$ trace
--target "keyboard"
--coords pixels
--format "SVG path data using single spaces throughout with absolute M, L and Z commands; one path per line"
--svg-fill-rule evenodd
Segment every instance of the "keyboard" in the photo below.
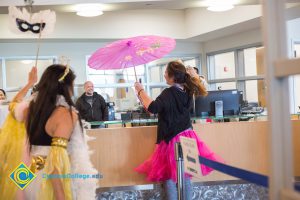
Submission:
M 252 107 L 251 109 L 243 108 L 241 110 L 241 114 L 259 114 L 263 112 L 264 110 L 264 108 L 262 107 Z

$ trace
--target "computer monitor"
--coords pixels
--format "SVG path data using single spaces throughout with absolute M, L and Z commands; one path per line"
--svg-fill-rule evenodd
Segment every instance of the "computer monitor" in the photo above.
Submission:
M 241 93 L 237 90 L 218 90 L 214 91 L 208 91 L 208 95 L 206 96 L 200 96 L 195 99 L 195 106 L 196 116 L 201 116 L 199 117 L 208 116 L 215 116 L 216 113 L 215 108 L 215 102 L 218 101 L 222 101 L 223 103 L 223 115 L 238 115 L 240 111 L 240 105 Z

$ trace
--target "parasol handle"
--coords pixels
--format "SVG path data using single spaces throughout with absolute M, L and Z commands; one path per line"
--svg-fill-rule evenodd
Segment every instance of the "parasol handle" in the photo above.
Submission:
M 41 27 L 43 26 L 40 26 L 39 37 L 38 36 L 37 46 L 37 50 L 35 62 L 35 67 L 37 67 L 38 58 L 39 56 L 40 46 L 41 34 L 42 30 Z M 42 20 L 41 23 L 39 24 L 42 24 Z
M 136 70 L 134 65 L 134 70 L 136 82 L 138 82 L 136 71 Z

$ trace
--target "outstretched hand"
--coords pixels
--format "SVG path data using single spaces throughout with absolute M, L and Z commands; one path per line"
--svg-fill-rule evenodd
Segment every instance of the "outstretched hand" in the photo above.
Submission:
M 37 79 L 37 67 L 32 67 L 32 68 L 28 75 L 28 84 L 30 87 L 34 86 L 34 85 L 37 81 L 38 77 Z
M 136 91 L 137 92 L 138 92 L 142 89 L 144 89 L 142 84 L 138 82 L 135 82 L 134 86 Z

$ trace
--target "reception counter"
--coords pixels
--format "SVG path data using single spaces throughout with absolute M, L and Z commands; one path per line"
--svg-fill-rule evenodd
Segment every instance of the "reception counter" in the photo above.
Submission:
M 133 169 L 150 156 L 154 150 L 156 138 L 156 126 L 146 126 L 144 127 L 121 127 L 101 129 L 93 129 L 87 130 L 87 134 L 95 138 L 95 140 L 89 142 L 89 145 L 94 152 L 92 156 L 92 161 L 97 170 L 104 176 L 100 181 L 100 187 L 107 187 L 130 186 L 148 184 L 150 183 L 145 180 L 145 176 L 137 173 Z M 202 140 L 215 152 L 225 160 L 226 164 L 234 166 L 267 175 L 269 170 L 268 169 L 269 146 L 268 143 L 268 126 L 267 121 L 255 121 L 253 122 L 237 122 L 202 124 L 193 124 L 194 129 Z M 292 120 L 293 131 L 294 169 L 295 176 L 300 176 L 300 120 Z M 209 175 L 193 181 L 216 181 L 232 180 L 237 179 L 218 172 L 213 172 Z

